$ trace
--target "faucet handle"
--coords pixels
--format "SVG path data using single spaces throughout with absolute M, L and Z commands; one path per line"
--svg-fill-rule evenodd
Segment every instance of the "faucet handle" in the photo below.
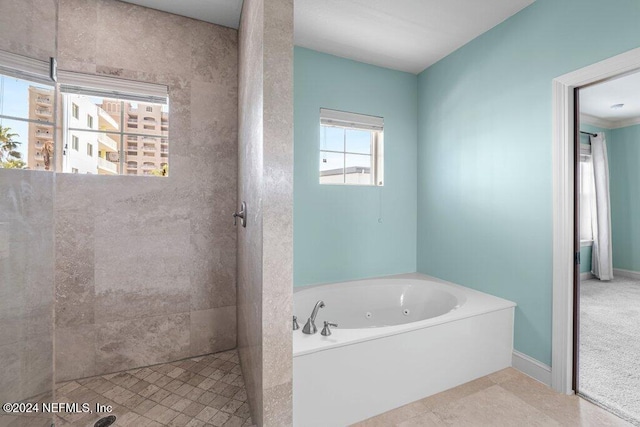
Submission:
M 298 330 L 300 328 L 297 320 L 297 316 L 294 315 L 293 318 L 293 330 Z
M 326 321 L 324 321 L 324 326 L 321 332 L 321 335 L 326 336 L 330 336 L 331 334 L 330 326 L 331 327 L 338 327 L 338 324 L 333 323 Z

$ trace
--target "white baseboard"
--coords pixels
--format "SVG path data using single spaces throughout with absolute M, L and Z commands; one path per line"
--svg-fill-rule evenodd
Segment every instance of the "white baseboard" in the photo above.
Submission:
M 590 272 L 585 272 L 580 274 L 580 280 L 587 280 L 595 278 L 595 276 Z
M 514 350 L 512 357 L 512 367 L 548 386 L 551 386 L 551 367 L 518 351 Z
M 614 277 L 618 276 L 620 277 L 624 277 L 633 279 L 640 280 L 640 272 L 628 270 L 614 268 L 613 271 Z

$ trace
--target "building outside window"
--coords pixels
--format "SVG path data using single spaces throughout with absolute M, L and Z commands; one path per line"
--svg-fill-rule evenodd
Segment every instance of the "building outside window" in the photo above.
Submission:
M 55 120 L 54 111 L 53 82 L 48 78 L 48 64 L 0 51 L 0 167 L 5 168 L 44 170 L 53 170 L 55 146 Z
M 63 102 L 69 105 L 79 105 L 82 110 L 92 111 L 91 116 L 95 116 L 98 129 L 68 126 L 65 131 L 70 134 L 79 136 L 83 139 L 93 140 L 99 148 L 97 157 L 92 160 L 98 174 L 108 174 L 153 175 L 160 176 L 167 175 L 168 169 L 162 166 L 166 159 L 165 155 L 168 151 L 168 129 L 148 129 L 144 126 L 139 125 L 145 121 L 138 112 L 144 111 L 145 118 L 152 114 L 159 123 L 161 119 L 168 121 L 168 108 L 166 104 L 162 104 L 96 96 L 91 94 L 83 94 L 80 90 L 73 93 L 65 93 L 63 88 Z M 68 158 L 62 169 L 67 170 L 72 167 L 76 159 Z M 151 109 L 154 113 L 148 113 L 146 109 Z
M 118 81 L 111 79 L 84 77 L 61 72 L 61 89 L 64 105 L 84 105 L 94 118 L 94 129 L 86 129 L 73 126 L 71 121 L 64 121 L 69 126 L 64 129 L 65 133 L 78 135 L 82 138 L 94 139 L 98 148 L 98 154 L 94 159 L 98 174 L 117 174 L 168 176 L 168 167 L 162 167 L 167 161 L 166 154 L 169 146 L 168 133 L 169 110 L 166 87 L 138 83 L 131 95 L 121 95 L 132 89 L 131 82 L 124 82 L 122 87 L 118 86 Z M 146 123 L 163 123 L 162 127 L 149 128 Z M 72 167 L 70 158 L 63 168 Z
M 168 176 L 168 124 L 169 116 L 167 90 L 166 86 L 122 80 L 110 77 L 85 75 L 64 71 L 58 71 L 58 84 L 50 80 L 49 62 L 34 60 L 0 50 L 0 131 L 7 142 L 1 149 L 0 167 L 111 175 L 118 174 Z M 61 131 L 56 133 L 56 122 Z M 56 97 L 56 88 L 62 96 Z M 81 141 L 86 149 L 80 149 Z M 86 121 L 78 118 L 86 116 Z

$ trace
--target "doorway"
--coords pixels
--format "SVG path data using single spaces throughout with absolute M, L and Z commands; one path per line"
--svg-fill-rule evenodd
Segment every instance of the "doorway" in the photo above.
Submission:
M 640 388 L 640 341 L 637 336 L 640 329 L 640 167 L 640 103 L 637 95 L 640 91 L 640 72 L 634 72 L 576 89 L 575 98 L 576 129 L 575 162 L 575 249 L 578 261 L 575 266 L 574 309 L 574 359 L 573 388 L 577 394 L 640 426 L 640 397 L 637 392 Z
M 583 88 L 640 70 L 640 47 L 553 79 L 553 217 L 553 278 L 552 361 L 551 384 L 555 390 L 568 394 L 574 394 L 576 389 L 580 390 L 579 377 L 574 379 L 574 325 L 579 332 L 579 321 L 574 323 L 574 295 L 578 293 L 574 287 L 574 273 L 577 259 L 575 221 L 574 215 L 579 207 L 574 206 L 574 191 L 576 142 L 579 129 L 579 124 L 575 114 L 576 89 Z

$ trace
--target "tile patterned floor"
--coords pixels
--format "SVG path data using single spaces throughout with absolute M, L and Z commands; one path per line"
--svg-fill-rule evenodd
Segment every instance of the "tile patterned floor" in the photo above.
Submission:
M 56 402 L 89 402 L 93 408 L 96 403 L 114 406 L 112 414 L 118 416 L 114 427 L 157 427 L 161 426 L 180 427 L 239 427 L 252 425 L 237 351 L 230 351 L 112 374 L 66 382 L 57 386 Z M 55 426 L 92 427 L 96 420 L 109 414 L 59 414 Z
M 93 407 L 96 403 L 112 405 L 117 419 L 113 427 L 156 427 L 161 426 L 216 427 L 244 427 L 252 424 L 236 350 L 201 357 L 96 377 L 58 384 L 56 402 L 89 402 Z M 514 369 L 509 368 L 357 423 L 351 427 L 480 426 L 573 426 L 616 427 L 631 426 L 627 422 L 579 397 L 560 394 Z M 92 427 L 97 419 L 107 414 L 60 414 L 56 421 L 56 427 L 63 426 Z M 42 419 L 21 417 L 4 425 L 27 427 L 48 425 Z
M 508 368 L 430 397 L 420 400 L 353 425 L 352 427 L 367 427 L 462 426 L 591 426 L 595 427 L 620 426 L 631 426 L 627 422 L 579 397 L 559 394 L 548 387 L 512 368 Z

